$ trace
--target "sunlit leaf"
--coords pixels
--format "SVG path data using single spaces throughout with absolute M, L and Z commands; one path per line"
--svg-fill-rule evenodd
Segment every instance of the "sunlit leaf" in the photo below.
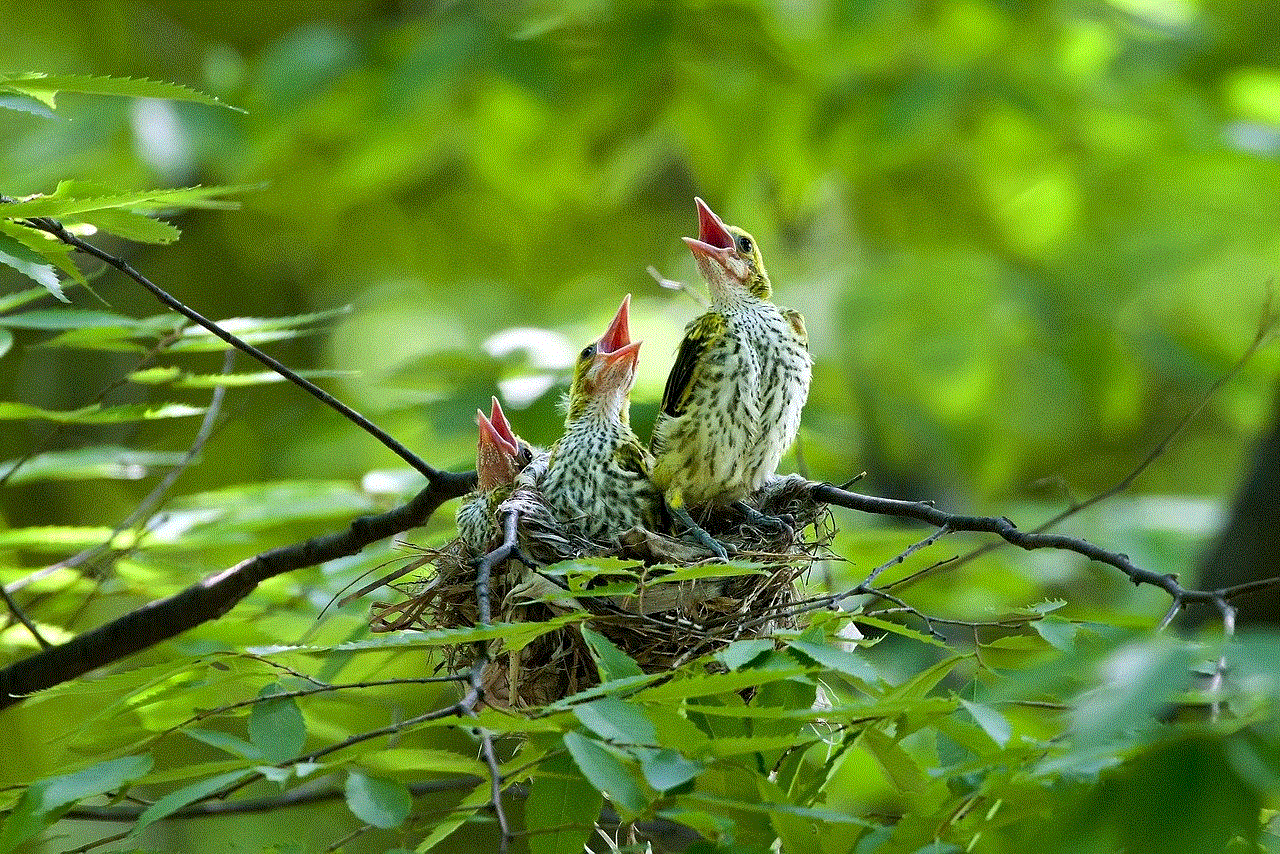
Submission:
M 258 695 L 259 701 L 252 706 L 248 722 L 248 730 L 251 742 L 269 761 L 280 762 L 293 758 L 302 752 L 306 737 L 306 725 L 296 700 L 290 697 L 272 698 L 272 694 L 280 693 L 279 685 L 270 685 L 263 688 Z
M 583 775 L 592 785 L 626 813 L 637 814 L 643 811 L 648 800 L 628 769 L 616 756 L 599 743 L 576 732 L 569 732 L 564 735 L 564 744 Z
M 55 96 L 62 92 L 142 98 L 155 98 L 193 102 L 244 112 L 238 108 L 227 104 L 214 97 L 182 85 L 140 78 L 129 78 L 81 75 L 52 75 L 41 73 L 0 73 L 0 89 L 21 93 L 37 99 L 51 109 L 55 108 Z
M 530 833 L 528 841 L 531 854 L 561 854 L 565 852 L 581 850 L 597 819 L 602 801 L 601 791 L 585 778 L 569 756 L 562 754 L 549 759 L 541 765 L 529 788 L 529 796 L 525 804 L 525 828 Z

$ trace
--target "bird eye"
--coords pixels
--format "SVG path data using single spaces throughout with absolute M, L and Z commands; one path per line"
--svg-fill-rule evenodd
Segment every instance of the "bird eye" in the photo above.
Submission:
M 753 244 L 750 238 L 745 236 L 740 236 L 737 240 L 737 245 L 740 252 L 747 254 L 751 253 Z
M 584 359 L 589 358 L 595 355 L 598 346 L 594 343 L 584 348 L 580 354 L 580 359 Z

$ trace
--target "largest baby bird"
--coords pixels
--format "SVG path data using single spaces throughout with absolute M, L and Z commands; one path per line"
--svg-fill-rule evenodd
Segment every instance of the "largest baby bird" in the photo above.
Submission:
M 651 456 L 629 425 L 629 394 L 634 383 L 640 342 L 629 341 L 629 299 L 627 294 L 604 335 L 581 351 L 577 359 L 568 395 L 565 431 L 544 459 L 536 460 L 521 477 L 536 483 L 553 514 L 575 534 L 595 540 L 606 540 L 636 525 L 656 529 L 662 500 L 649 479 Z
M 771 301 L 771 285 L 757 242 L 744 230 L 724 223 L 700 198 L 695 200 L 699 218 L 699 238 L 684 238 L 711 293 L 711 308 L 689 324 L 668 378 L 650 446 L 655 459 L 651 480 L 663 493 L 668 510 L 686 526 L 693 537 L 724 559 L 727 550 L 695 522 L 688 510 L 734 504 L 755 522 L 770 521 L 742 501 L 773 475 L 782 456 L 796 437 L 811 378 L 812 363 L 803 319 L 797 312 L 781 309 Z

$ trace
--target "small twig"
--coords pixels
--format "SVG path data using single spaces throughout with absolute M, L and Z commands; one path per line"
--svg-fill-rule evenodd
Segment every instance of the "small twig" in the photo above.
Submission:
M 1152 464 L 1166 453 L 1169 447 L 1178 439 L 1225 385 L 1238 375 L 1261 347 L 1266 344 L 1280 319 L 1280 315 L 1272 308 L 1273 292 L 1269 284 L 1263 303 L 1257 327 L 1250 343 L 1229 369 L 1212 384 L 1198 401 L 1133 469 L 1114 485 L 1080 502 L 1072 501 L 1067 508 L 1030 530 L 1030 534 L 1040 534 L 1054 527 L 1068 518 L 1126 491 Z M 949 568 L 955 568 L 1004 545 L 997 542 L 983 545 L 959 557 Z M 905 587 L 933 574 L 936 567 L 927 567 L 888 585 L 890 588 Z
M 40 217 L 21 221 L 32 227 L 47 232 L 63 242 L 97 258 L 118 270 L 145 288 L 161 303 L 198 324 L 231 346 L 244 352 L 306 391 L 377 439 L 386 447 L 426 477 L 432 478 L 438 471 L 362 415 L 266 353 L 241 339 L 187 306 L 152 282 L 125 261 L 102 250 L 73 235 L 57 220 Z
M 315 789 L 297 788 L 283 794 L 279 797 L 230 801 L 203 801 L 192 804 L 166 816 L 166 821 L 222 815 L 270 812 L 290 807 L 346 798 L 342 788 Z M 146 808 L 146 804 L 133 807 L 105 807 L 79 806 L 62 815 L 63 819 L 94 821 L 135 822 Z M 478 781 L 476 777 L 466 776 L 456 778 L 408 785 L 408 789 L 414 797 L 441 792 L 473 788 Z
M 12 597 L 5 585 L 0 585 L 0 594 L 12 616 L 24 626 L 37 642 L 42 649 L 51 649 L 52 645 L 40 632 L 37 627 L 28 617 L 23 610 Z
M 710 303 L 708 299 L 685 282 L 669 279 L 662 275 L 654 266 L 650 265 L 646 269 L 649 274 L 661 287 L 683 293 L 700 305 L 704 309 L 708 307 Z
M 126 519 L 116 525 L 104 541 L 56 563 L 35 571 L 7 586 L 8 592 L 15 592 L 61 569 L 68 569 L 88 563 L 110 549 L 117 536 L 127 529 L 144 522 L 163 500 L 178 478 L 191 465 L 207 443 L 213 432 L 226 392 L 226 386 L 217 386 L 214 391 L 193 443 L 183 457 L 161 480 Z M 234 364 L 235 350 L 228 350 L 224 359 L 222 374 L 229 374 Z

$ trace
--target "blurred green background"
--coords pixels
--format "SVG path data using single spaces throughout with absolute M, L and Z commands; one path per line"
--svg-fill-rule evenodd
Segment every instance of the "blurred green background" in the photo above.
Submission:
M 779 302 L 806 314 L 817 367 L 799 444 L 783 468 L 838 483 L 865 469 L 860 491 L 936 500 L 949 510 L 1010 515 L 1026 528 L 1127 475 L 1247 348 L 1280 260 L 1280 13 L 1275 2 L 907 2 L 400 3 L 63 2 L 13 4 L 0 19 L 4 64 L 16 71 L 137 76 L 188 84 L 247 111 L 65 94 L 54 118 L 0 108 L 0 193 L 50 192 L 66 177 L 122 188 L 253 183 L 240 210 L 181 213 L 181 242 L 160 248 L 100 241 L 210 318 L 263 317 L 353 307 L 325 333 L 270 347 L 295 368 L 353 371 L 322 383 L 440 467 L 472 467 L 475 410 L 499 387 L 518 431 L 537 443 L 554 441 L 571 354 L 601 332 L 624 293 L 633 293 L 633 336 L 645 339 L 632 419 L 645 438 L 682 328 L 701 309 L 683 294 L 658 287 L 645 267 L 686 282 L 697 275 L 680 236 L 695 233 L 694 194 L 760 240 Z M 1272 413 L 1280 354 L 1264 348 L 1124 495 L 1065 525 L 1157 571 L 1190 572 Z M 296 389 L 279 384 L 231 391 L 220 430 L 180 485 L 191 507 L 301 502 L 306 489 L 216 493 L 237 484 L 303 479 L 358 484 L 371 471 L 404 469 L 394 455 Z M 977 616 L 1064 594 L 1073 620 L 1118 607 L 1150 626 L 1168 601 L 1070 555 L 1001 553 L 910 590 L 910 602 L 931 614 Z M 85 585 L 55 588 L 76 598 L 29 601 L 38 619 L 79 631 L 263 549 L 335 527 L 376 501 L 313 489 L 328 517 L 251 524 L 159 558 L 138 555 L 88 608 Z M 52 333 L 18 329 L 16 348 L 0 361 L 0 398 L 64 410 L 84 405 L 134 367 L 138 354 L 39 347 Z M 230 617 L 180 639 L 183 651 L 301 639 L 336 589 L 373 558 L 273 580 Z M 155 483 L 147 478 L 27 482 L 0 490 L 0 527 L 114 525 Z M 0 458 L 101 442 L 180 452 L 192 442 L 194 419 L 51 432 L 48 423 L 0 421 Z M 920 536 L 848 514 L 838 547 L 855 579 Z M 131 283 L 111 274 L 93 284 L 115 312 L 144 316 L 160 309 Z M 207 393 L 123 384 L 107 400 L 208 403 Z M 60 556 L 47 547 L 3 553 L 7 580 Z M 368 606 L 357 602 L 323 632 L 331 639 L 358 630 Z M 216 373 L 220 356 L 163 356 L 162 363 Z M 0 294 L 30 286 L 5 267 Z M 443 512 L 425 536 L 447 537 L 452 514 Z M 78 307 L 102 308 L 80 291 Z
M 833 482 L 867 470 L 861 489 L 1032 521 L 1120 479 L 1190 409 L 1247 345 L 1280 258 L 1280 8 L 1268 2 L 925 3 L 871 0 L 827 3 L 27 3 L 0 23 L 11 69 L 149 77 L 190 84 L 247 110 L 245 114 L 188 104 L 63 95 L 56 118 L 0 110 L 0 189 L 10 195 L 47 191 L 69 176 L 122 188 L 207 183 L 259 184 L 238 210 L 182 213 L 177 246 L 141 247 L 105 241 L 181 299 L 214 318 L 292 314 L 353 306 L 329 333 L 274 348 L 289 365 L 358 372 L 328 385 L 439 466 L 470 467 L 474 411 L 500 383 L 518 429 L 535 442 L 555 439 L 568 356 L 599 332 L 624 293 L 632 292 L 634 334 L 646 340 L 632 416 L 645 437 L 682 325 L 700 310 L 684 295 L 656 286 L 647 265 L 674 279 L 697 278 L 680 236 L 695 231 L 694 194 L 760 239 L 780 302 L 806 314 L 817 366 L 799 447 L 784 465 Z M 1194 499 L 1118 505 L 1105 516 L 1119 527 L 1173 530 L 1178 548 L 1151 558 L 1184 570 L 1240 474 L 1250 441 L 1265 427 L 1278 362 L 1264 349 L 1135 485 L 1135 494 Z M 368 437 L 289 386 L 235 392 L 224 427 L 184 484 L 193 489 L 272 478 L 355 478 L 399 462 Z M 131 367 L 136 356 L 33 347 L 49 334 L 32 330 L 0 365 L 2 396 L 56 409 L 81 406 Z M 3 518 L 11 526 L 123 518 L 148 484 L 40 482 L 4 491 Z M 194 424 L 180 421 L 95 431 L 90 439 L 157 449 L 185 448 Z M 154 314 L 150 298 L 112 275 L 95 286 L 117 312 Z M 0 434 L 0 456 L 10 459 L 43 442 L 48 425 L 7 422 Z M 174 393 L 124 385 L 108 400 L 154 400 Z M 71 428 L 52 447 L 91 441 Z M 183 365 L 212 373 L 218 358 Z M 6 288 L 26 285 L 4 270 Z

